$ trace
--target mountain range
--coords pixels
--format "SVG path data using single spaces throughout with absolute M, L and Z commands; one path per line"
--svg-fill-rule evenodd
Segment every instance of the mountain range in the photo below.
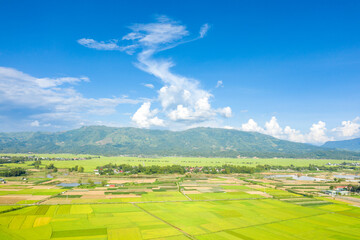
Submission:
M 87 126 L 78 129 L 54 133 L 44 132 L 0 133 L 0 153 L 62 153 L 108 155 L 151 156 L 182 156 L 205 157 L 258 157 L 269 158 L 276 157 L 299 158 L 318 158 L 341 159 L 360 159 L 360 152 L 356 152 L 345 150 L 334 149 L 327 146 L 322 147 L 301 143 L 297 143 L 279 139 L 266 135 L 260 133 L 216 128 L 195 128 L 183 131 L 154 130 L 134 128 L 119 128 L 100 126 Z
M 339 149 L 352 151 L 356 151 L 360 152 L 360 138 L 356 138 L 354 139 L 339 141 L 332 141 L 326 142 L 323 146 L 323 147 Z

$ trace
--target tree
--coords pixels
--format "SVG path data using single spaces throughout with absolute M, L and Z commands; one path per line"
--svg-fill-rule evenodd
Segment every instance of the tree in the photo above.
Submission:
M 102 180 L 101 184 L 102 186 L 106 186 L 107 184 L 107 180 Z
M 90 187 L 94 187 L 95 185 L 94 181 L 92 179 L 88 179 L 88 184 L 89 182 Z
M 14 168 L 2 170 L 0 172 L 0 176 L 9 177 L 25 175 L 26 174 L 26 170 L 22 168 L 18 167 L 16 168 Z
M 54 169 L 55 167 L 53 163 L 52 163 L 48 165 L 44 168 L 49 169 Z

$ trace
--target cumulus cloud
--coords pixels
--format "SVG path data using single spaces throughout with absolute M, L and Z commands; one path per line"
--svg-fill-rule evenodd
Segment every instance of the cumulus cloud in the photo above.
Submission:
M 229 107 L 224 107 L 226 108 L 222 108 L 218 109 L 218 110 L 217 112 L 221 114 L 223 116 L 227 118 L 230 118 L 232 115 L 232 109 Z
M 249 119 L 247 123 L 242 124 L 241 129 L 241 130 L 246 131 L 255 132 L 259 132 L 263 133 L 264 131 L 264 129 L 259 126 L 253 119 Z
M 228 107 L 217 109 L 212 108 L 210 101 L 214 97 L 210 92 L 201 88 L 199 81 L 172 72 L 171 69 L 175 64 L 169 59 L 159 59 L 155 57 L 156 53 L 175 47 L 180 44 L 196 40 L 204 37 L 209 29 L 209 24 L 204 24 L 200 29 L 198 37 L 192 38 L 184 25 L 165 16 L 159 16 L 154 23 L 139 24 L 135 24 L 130 27 L 131 32 L 124 36 L 121 44 L 117 43 L 113 50 L 120 50 L 130 54 L 136 53 L 137 59 L 136 67 L 160 79 L 163 85 L 158 92 L 157 99 L 153 102 L 160 105 L 162 108 L 154 113 L 150 110 L 150 105 L 142 105 L 139 110 L 144 111 L 145 106 L 149 107 L 149 111 L 155 118 L 155 115 L 162 115 L 166 120 L 174 123 L 185 122 L 184 126 L 187 127 L 192 124 L 198 124 L 201 122 L 213 121 L 217 116 L 230 117 L 232 108 Z M 138 119 L 133 117 L 132 120 L 139 126 L 149 126 Z M 92 44 L 100 42 L 91 39 L 90 43 Z M 96 48 L 85 44 L 81 44 L 87 47 Z M 105 44 L 103 41 L 99 43 Z
M 105 115 L 115 113 L 118 105 L 124 103 L 135 104 L 140 101 L 116 97 L 110 98 L 87 98 L 73 88 L 73 84 L 90 81 L 87 77 L 38 78 L 12 68 L 0 67 L 0 102 L 3 111 L 16 111 L 21 108 L 24 113 L 23 120 L 28 121 L 32 121 L 30 125 L 34 127 L 42 126 L 47 127 L 52 121 L 76 124 L 87 119 L 91 115 Z M 41 119 L 41 126 L 38 119 Z
M 310 128 L 308 133 L 303 134 L 298 130 L 294 129 L 289 126 L 282 128 L 278 122 L 277 118 L 274 115 L 270 120 L 266 122 L 264 127 L 259 126 L 253 119 L 249 119 L 247 123 L 242 124 L 240 129 L 244 131 L 248 131 L 257 132 L 269 135 L 281 139 L 297 142 L 307 143 L 320 144 L 324 143 L 324 142 L 333 140 L 334 138 L 327 135 L 326 123 L 322 121 L 313 124 Z
M 279 124 L 278 123 L 276 117 L 273 116 L 270 121 L 265 123 L 265 128 L 264 132 L 269 135 L 279 138 L 280 138 L 283 133 L 283 131 Z
M 320 121 L 317 123 L 312 124 L 310 131 L 307 135 L 307 140 L 308 142 L 323 143 L 327 141 L 334 140 L 333 138 L 328 137 L 326 133 L 327 129 L 326 127 L 326 123 L 322 121 Z
M 351 121 L 342 121 L 341 126 L 340 126 L 336 128 L 332 129 L 332 131 L 337 133 L 340 137 L 351 137 L 357 135 L 360 131 L 360 117 L 358 117 Z
M 163 120 L 155 116 L 158 112 L 158 109 L 150 110 L 151 104 L 150 102 L 146 102 L 141 105 L 141 106 L 132 117 L 132 120 L 140 127 L 144 128 L 148 128 L 151 126 L 163 126 L 165 125 Z

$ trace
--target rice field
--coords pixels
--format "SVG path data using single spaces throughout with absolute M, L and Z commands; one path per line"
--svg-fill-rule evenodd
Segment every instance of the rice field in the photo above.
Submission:
M 115 204 L 48 205 L 32 206 L 9 212 L 0 214 L 0 239 L 142 239 L 252 239 L 360 239 L 360 209 L 348 205 L 335 203 L 323 206 L 306 207 L 274 199 L 258 199 L 256 200 L 217 201 L 197 201 L 142 203 L 133 204 L 127 203 Z
M 353 162 L 350 160 L 339 160 L 317 159 L 296 159 L 274 158 L 265 159 L 243 158 L 239 159 L 233 158 L 207 158 L 185 157 L 167 157 L 151 158 L 153 157 L 146 158 L 115 156 L 111 157 L 101 156 L 100 157 L 87 160 L 73 160 L 69 161 L 53 160 L 42 160 L 42 164 L 45 165 L 52 163 L 58 168 L 68 168 L 73 167 L 76 165 L 83 166 L 86 172 L 91 172 L 98 166 L 102 166 L 110 163 L 115 164 L 145 165 L 146 166 L 157 165 L 162 166 L 175 164 L 185 166 L 220 166 L 225 164 L 254 167 L 257 165 L 274 165 L 287 166 L 291 164 L 295 166 L 307 166 L 310 164 L 324 165 L 328 163 L 332 163 Z M 77 157 L 77 158 L 89 156 L 89 155 L 56 154 L 55 154 L 35 154 L 39 157 L 60 158 L 72 158 Z M 32 168 L 28 165 L 33 161 L 29 161 L 22 164 L 5 164 L 8 166 L 16 167 Z M 5 154 L 8 155 L 25 155 L 23 154 Z
M 132 204 L 111 204 L 99 205 L 86 205 L 34 206 L 11 212 L 0 215 L 0 239 L 66 239 L 148 239 L 174 237 L 182 235 L 178 230 L 153 217 Z
M 320 192 L 318 188 L 327 189 L 335 183 L 299 182 L 285 179 L 267 179 L 260 175 L 210 175 L 198 174 L 190 176 L 169 175 L 159 176 L 96 176 L 86 173 L 74 173 L 66 175 L 61 171 L 48 178 L 46 172 L 36 172 L 28 177 L 28 181 L 21 181 L 20 177 L 9 179 L 8 183 L 0 186 L 0 205 L 0 224 L 0 239 L 59 240 L 86 239 L 102 240 L 129 239 L 168 240 L 200 239 L 238 239 L 249 240 L 262 239 L 360 239 L 360 208 L 325 195 L 315 195 L 311 197 L 301 194 L 304 189 Z M 156 161 L 195 161 L 203 161 L 200 159 L 152 159 L 146 164 L 157 164 Z M 57 186 L 59 182 L 65 183 L 77 182 L 80 178 L 84 185 L 69 187 Z M 75 161 L 51 161 L 56 164 L 67 164 L 76 165 Z M 88 178 L 98 183 L 90 188 L 87 184 Z M 102 180 L 106 180 L 107 184 L 100 185 Z M 254 161 L 267 161 L 259 159 L 250 159 Z M 82 160 L 83 164 L 93 160 Z M 87 169 L 94 169 L 90 164 Z M 222 161 L 220 158 L 212 161 Z

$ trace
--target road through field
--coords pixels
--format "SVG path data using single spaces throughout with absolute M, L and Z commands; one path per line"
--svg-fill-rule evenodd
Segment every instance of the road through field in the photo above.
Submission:
M 146 213 L 159 220 L 176 229 L 182 233 L 189 238 L 195 240 L 197 240 L 197 238 L 196 238 L 192 235 L 179 228 L 172 224 L 151 213 L 143 208 L 139 206 L 135 203 L 132 203 L 133 205 Z

